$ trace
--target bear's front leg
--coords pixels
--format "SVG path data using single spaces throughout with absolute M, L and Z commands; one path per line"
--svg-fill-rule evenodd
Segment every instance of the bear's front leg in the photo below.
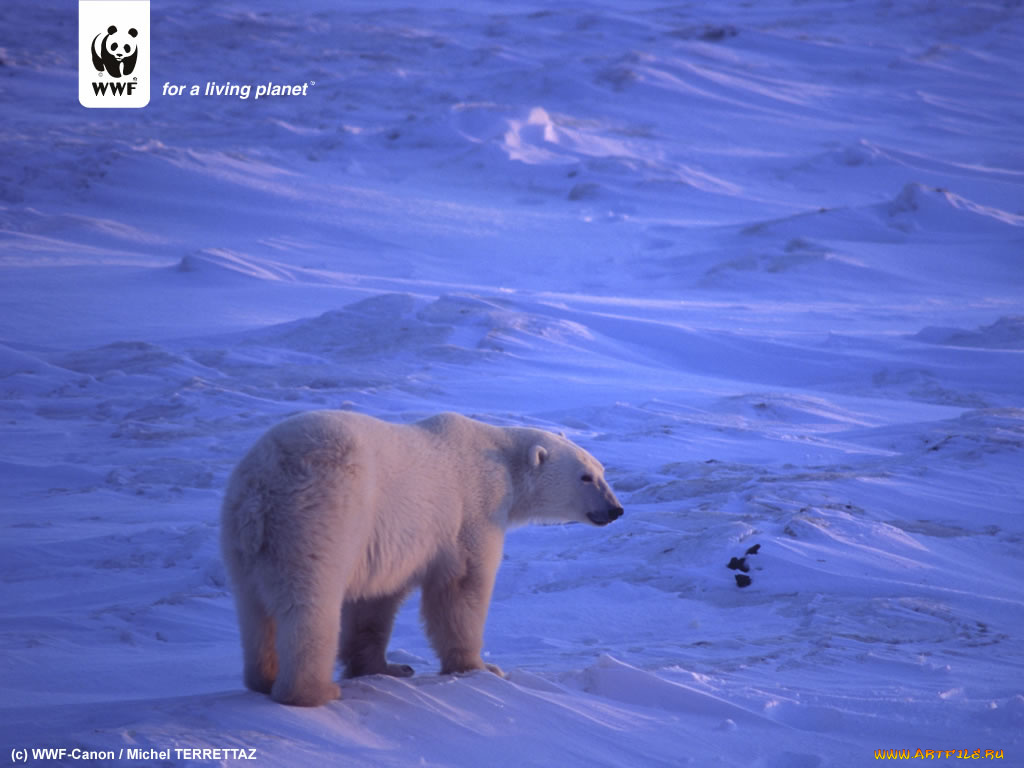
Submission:
M 429 638 L 441 662 L 441 674 L 451 674 L 485 668 L 500 676 L 505 676 L 497 666 L 484 663 L 481 656 L 484 628 L 496 574 L 501 558 L 504 534 L 499 528 L 478 533 L 461 541 L 459 550 L 452 559 L 439 562 L 428 574 L 423 585 L 422 612 Z

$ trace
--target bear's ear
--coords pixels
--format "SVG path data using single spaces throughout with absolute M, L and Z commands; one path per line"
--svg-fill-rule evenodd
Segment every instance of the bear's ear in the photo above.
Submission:
M 137 30 L 134 28 L 130 28 L 128 32 L 129 36 L 133 37 L 133 38 L 137 36 L 138 34 Z
M 529 455 L 530 466 L 534 468 L 540 467 L 546 460 L 548 456 L 548 451 L 542 446 L 538 444 L 533 446 L 530 450 Z
M 112 25 L 108 27 L 107 32 L 109 34 L 114 34 L 118 31 L 117 30 L 116 26 Z

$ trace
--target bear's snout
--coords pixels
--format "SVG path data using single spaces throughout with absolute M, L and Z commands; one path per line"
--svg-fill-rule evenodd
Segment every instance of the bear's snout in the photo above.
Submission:
M 609 524 L 623 515 L 624 511 L 622 507 L 614 507 L 601 512 L 591 512 L 586 515 L 595 525 L 602 526 Z

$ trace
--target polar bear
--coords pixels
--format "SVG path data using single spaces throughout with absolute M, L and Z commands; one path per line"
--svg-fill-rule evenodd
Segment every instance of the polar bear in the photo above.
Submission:
M 368 674 L 413 675 L 412 667 L 388 663 L 385 654 L 397 608 L 413 587 L 422 587 L 422 612 L 427 634 L 440 659 L 442 675 L 486 668 L 500 675 L 502 670 L 481 661 L 483 630 L 507 528 L 531 522 L 581 522 L 603 527 L 624 513 L 596 458 L 565 438 L 539 429 L 492 426 L 457 414 L 445 413 L 405 426 L 346 411 L 313 411 L 294 416 L 273 427 L 257 441 L 231 474 L 221 512 L 221 549 L 234 589 L 243 649 L 245 685 L 284 704 L 318 706 L 341 695 L 332 673 L 338 657 L 351 677 Z

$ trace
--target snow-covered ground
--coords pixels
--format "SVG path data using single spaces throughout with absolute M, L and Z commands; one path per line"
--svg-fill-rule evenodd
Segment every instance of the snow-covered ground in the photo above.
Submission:
M 145 110 L 84 110 L 76 104 L 76 5 L 18 0 L 4 5 L 0 53 L 0 760 L 23 748 L 253 748 L 263 766 L 742 766 L 772 768 L 869 765 L 878 750 L 1003 750 L 1002 765 L 1024 765 L 1024 35 L 1021 3 L 902 0 L 572 4 L 475 0 L 456 10 L 441 4 L 163 0 L 153 3 L 153 99 Z M 401 422 L 442 410 L 564 431 L 603 460 L 627 514 L 611 528 L 535 527 L 510 533 L 487 628 L 487 654 L 510 674 L 441 678 L 411 600 L 399 615 L 391 656 L 416 668 L 415 678 L 345 681 L 342 700 L 316 710 L 286 708 L 241 688 L 238 632 L 218 548 L 218 503 L 227 473 L 259 433 L 290 412 L 347 407 Z M 311 83 L 305 98 L 162 97 L 164 83 Z M 189 761 L 173 750 L 169 758 L 119 764 L 238 764 L 228 752 Z M 745 589 L 726 565 L 755 545 Z

